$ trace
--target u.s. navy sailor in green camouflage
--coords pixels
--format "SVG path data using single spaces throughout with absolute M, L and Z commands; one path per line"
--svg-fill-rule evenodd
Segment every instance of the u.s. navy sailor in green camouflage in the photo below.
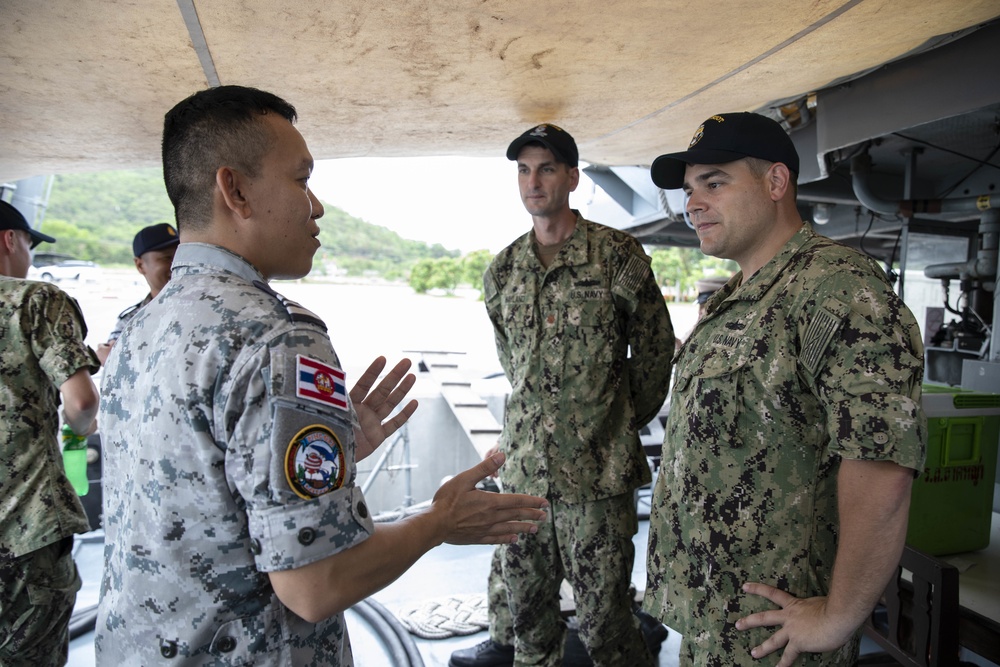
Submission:
M 59 444 L 59 387 L 82 367 L 93 373 L 100 368 L 94 353 L 84 342 L 87 326 L 75 300 L 52 284 L 0 277 L 0 409 L 4 416 L 0 424 L 0 557 L 0 665 L 16 659 L 30 661 L 32 665 L 65 664 L 67 649 L 69 619 L 81 581 L 71 556 L 72 534 L 88 532 L 90 526 L 80 501 L 65 474 Z M 46 596 L 30 595 L 32 589 L 45 591 Z M 29 568 L 24 559 L 33 559 Z
M 64 415 L 83 434 L 92 431 L 98 394 L 89 375 L 100 368 L 95 353 L 85 344 L 86 324 L 76 301 L 53 284 L 24 280 L 30 261 L 30 248 L 52 238 L 30 229 L 23 215 L 7 202 L 0 201 L 0 628 L 0 665 L 62 666 L 68 657 L 68 624 L 81 583 L 72 555 L 73 535 L 90 530 L 84 509 L 65 473 L 59 443 L 59 410 L 63 391 Z M 80 426 L 80 399 L 88 396 L 93 405 L 85 407 Z
M 577 214 L 576 230 L 547 270 L 535 255 L 533 230 L 496 255 L 485 276 L 485 303 L 495 330 L 498 357 L 512 385 L 500 447 L 509 457 L 500 477 L 505 487 L 574 504 L 630 493 L 652 479 L 637 430 L 651 420 L 662 406 L 670 376 L 674 333 L 646 254 L 633 236 L 586 220 Z
M 568 196 L 578 182 L 576 145 L 569 133 L 551 124 L 529 129 L 508 147 L 507 158 L 517 161 L 522 200 L 533 221 L 532 229 L 498 254 L 483 277 L 486 308 L 494 326 L 498 357 L 512 386 L 498 448 L 508 456 L 500 477 L 506 491 L 544 496 L 550 500 L 552 520 L 540 526 L 538 534 L 499 549 L 515 637 L 514 665 L 560 665 L 565 628 L 559 615 L 558 590 L 564 577 L 573 587 L 581 639 L 595 665 L 650 665 L 654 662 L 639 631 L 629 595 L 637 519 L 633 493 L 651 477 L 637 431 L 658 413 L 667 393 L 675 341 L 670 319 L 646 254 L 633 236 L 589 221 L 569 207 Z
M 102 387 L 103 403 L 100 419 L 106 460 L 104 478 L 106 557 L 96 643 L 99 664 L 149 664 L 176 656 L 183 664 L 351 665 L 350 651 L 342 614 L 315 624 L 306 622 L 282 606 L 268 582 L 267 572 L 306 565 L 366 539 L 374 528 L 355 478 L 352 408 L 304 398 L 298 390 L 303 356 L 335 369 L 340 366 L 322 323 L 285 305 L 263 282 L 263 277 L 243 259 L 217 246 L 185 242 L 176 250 L 172 278 L 159 296 L 136 313 L 109 358 Z M 327 446 L 314 448 L 318 466 L 334 478 L 315 487 L 333 487 L 312 497 L 289 468 L 290 442 L 319 436 Z M 171 372 L 157 372 L 167 358 Z
M 0 379 L 0 404 L 4 417 L 0 422 L 0 464 L 4 503 L 2 530 L 0 534 L 0 555 L 18 557 L 65 537 L 89 530 L 89 525 L 81 503 L 63 470 L 58 431 L 60 398 L 58 387 L 82 367 L 95 373 L 100 367 L 92 350 L 83 342 L 87 331 L 83 316 L 75 299 L 52 284 L 0 276 Z
M 696 665 L 758 664 L 748 653 L 770 633 L 765 628 L 741 633 L 732 626 L 740 616 L 772 607 L 765 599 L 742 593 L 740 586 L 747 581 L 764 581 L 802 597 L 826 595 L 836 552 L 837 529 L 836 476 L 841 458 L 891 461 L 918 470 L 923 462 L 924 424 L 919 406 L 922 346 L 916 322 L 870 259 L 803 228 L 771 262 L 740 288 L 741 273 L 708 301 L 708 310 L 678 354 L 659 477 L 651 511 L 646 609 L 682 634 L 695 647 Z M 850 665 L 858 647 L 851 643 L 836 654 L 812 654 L 800 664 Z
M 645 609 L 682 633 L 680 664 L 713 667 L 768 664 L 853 665 L 857 658 L 860 625 L 879 597 L 902 551 L 911 481 L 923 462 L 927 426 L 921 409 L 922 345 L 917 324 L 874 260 L 817 234 L 798 217 L 793 190 L 798 156 L 780 125 L 757 114 L 726 114 L 706 120 L 686 153 L 661 156 L 652 166 L 653 181 L 665 189 L 683 186 L 689 197 L 687 208 L 706 253 L 736 259 L 742 270 L 708 300 L 706 313 L 677 354 L 660 471 L 651 505 Z
M 637 430 L 655 416 L 664 400 L 669 381 L 675 336 L 646 254 L 633 236 L 586 220 L 577 214 L 576 229 L 547 270 L 535 255 L 533 230 L 499 253 L 485 273 L 485 304 L 495 328 L 498 356 L 512 385 L 499 446 L 509 457 L 500 477 L 506 490 L 548 497 L 552 503 L 553 523 L 544 525 L 538 535 L 505 548 L 504 572 L 518 640 L 538 646 L 552 645 L 551 635 L 561 636 L 561 628 L 551 627 L 552 585 L 558 588 L 560 566 L 574 588 L 582 638 L 596 664 L 620 664 L 619 660 L 649 661 L 645 656 L 629 656 L 627 651 L 646 651 L 633 629 L 635 618 L 621 600 L 626 600 L 634 555 L 632 537 L 638 528 L 632 492 L 652 479 Z M 638 641 L 623 643 L 625 634 Z

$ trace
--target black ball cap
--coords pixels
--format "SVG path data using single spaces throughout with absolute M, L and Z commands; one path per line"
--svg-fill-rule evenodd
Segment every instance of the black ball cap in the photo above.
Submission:
M 512 142 L 507 149 L 506 156 L 509 160 L 516 161 L 523 146 L 533 143 L 538 143 L 549 149 L 558 161 L 566 164 L 571 167 L 577 167 L 579 159 L 578 151 L 574 138 L 567 132 L 554 124 L 541 124 L 526 131 Z
M 42 242 L 55 243 L 56 239 L 50 236 L 37 231 L 30 227 L 22 213 L 10 203 L 0 200 L 0 230 L 21 230 L 28 233 L 31 239 L 30 247 L 33 249 Z
M 133 242 L 133 249 L 134 257 L 139 257 L 143 254 L 150 251 L 162 249 L 179 243 L 179 238 L 176 229 L 171 225 L 167 223 L 161 223 L 148 226 L 139 231 L 135 236 Z
M 682 187 L 687 164 L 721 164 L 749 157 L 783 163 L 795 174 L 799 174 L 799 157 L 791 139 L 779 123 L 764 115 L 747 112 L 713 115 L 699 127 L 691 141 L 687 151 L 661 155 L 653 161 L 650 171 L 651 180 L 662 189 L 677 189 Z

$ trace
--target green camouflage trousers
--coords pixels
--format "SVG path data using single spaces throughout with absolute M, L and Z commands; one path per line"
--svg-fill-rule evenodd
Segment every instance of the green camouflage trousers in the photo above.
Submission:
M 507 588 L 504 584 L 500 548 L 498 546 L 493 553 L 488 580 L 487 598 L 489 630 L 490 638 L 496 643 L 508 646 L 514 645 L 515 638 L 512 618 L 507 597 Z
M 573 587 L 580 637 L 596 667 L 641 667 L 654 665 L 654 661 L 645 644 L 628 595 L 634 556 L 633 538 L 638 528 L 634 495 L 629 493 L 588 503 L 568 504 L 550 500 L 550 521 L 541 524 L 537 534 L 520 536 L 518 542 L 498 548 L 515 634 L 515 667 L 560 667 L 565 639 L 565 625 L 559 611 L 559 588 L 564 577 Z
M 682 637 L 678 667 L 764 667 L 777 664 L 781 658 L 782 649 L 764 658 L 754 659 L 749 653 L 749 649 L 738 654 L 733 651 L 725 652 L 719 650 L 720 638 L 716 632 L 707 632 L 695 637 Z M 801 654 L 796 660 L 795 667 L 851 667 L 858 662 L 860 635 L 858 631 L 851 640 L 842 648 L 834 651 L 820 654 L 808 653 Z M 746 643 L 745 633 L 737 630 L 731 624 L 721 631 L 726 635 L 732 635 L 732 641 L 728 645 L 739 645 L 740 640 Z M 757 629 L 760 633 L 750 642 L 751 647 L 759 644 L 780 629 L 778 627 Z
M 0 559 L 0 665 L 7 667 L 62 667 L 68 661 L 69 622 L 78 592 L 82 583 L 72 556 L 73 537 L 68 537 L 15 559 Z

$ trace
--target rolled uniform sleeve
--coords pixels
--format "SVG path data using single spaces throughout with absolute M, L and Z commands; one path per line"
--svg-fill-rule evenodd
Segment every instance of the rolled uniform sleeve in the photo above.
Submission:
M 802 338 L 800 365 L 806 374 L 813 376 L 816 393 L 825 405 L 830 452 L 846 459 L 891 461 L 919 472 L 923 465 L 926 442 L 926 420 L 920 406 L 921 385 L 923 376 L 922 344 L 915 320 L 891 289 L 873 274 L 852 276 L 850 283 L 835 274 L 815 292 L 824 295 L 822 302 L 807 302 L 799 321 Z
M 256 565 L 261 572 L 298 568 L 354 546 L 371 535 L 375 527 L 360 489 L 355 484 L 354 415 L 341 378 L 339 389 L 347 403 L 342 407 L 297 395 L 301 356 L 337 371 L 340 366 L 325 336 L 299 331 L 273 339 L 243 374 L 247 380 L 246 405 L 267 404 L 267 410 L 248 409 L 239 415 L 232 430 L 233 446 L 242 449 L 240 457 L 228 457 L 229 473 L 241 496 L 247 499 L 248 526 Z
M 37 290 L 32 293 L 29 311 L 33 319 L 32 326 L 32 348 L 40 366 L 56 388 L 60 386 L 80 369 L 86 368 L 93 375 L 101 366 L 94 352 L 84 342 L 87 332 L 85 320 L 76 300 L 60 290 L 54 288 L 50 290 Z

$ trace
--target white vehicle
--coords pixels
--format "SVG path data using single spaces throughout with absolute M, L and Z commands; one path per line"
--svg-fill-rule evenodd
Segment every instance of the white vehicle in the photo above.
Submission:
M 93 262 L 84 260 L 66 260 L 55 263 L 43 265 L 38 267 L 33 266 L 29 268 L 28 278 L 43 280 L 49 282 L 58 282 L 68 280 L 87 282 L 96 282 L 99 272 L 99 266 Z

